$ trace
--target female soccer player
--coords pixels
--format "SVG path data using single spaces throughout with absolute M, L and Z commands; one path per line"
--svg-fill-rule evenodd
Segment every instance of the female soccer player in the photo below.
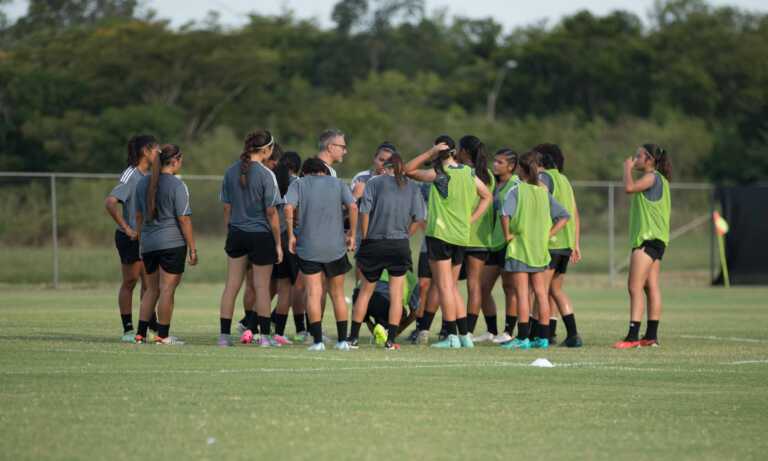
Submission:
M 550 239 L 549 246 L 551 261 L 546 272 L 548 280 L 551 312 L 550 325 L 550 344 L 554 340 L 556 324 L 555 307 L 559 311 L 568 334 L 560 346 L 575 348 L 582 346 L 582 340 L 578 332 L 571 299 L 563 289 L 564 277 L 570 262 L 577 263 L 581 260 L 580 241 L 580 220 L 574 192 L 569 180 L 562 172 L 564 165 L 564 157 L 560 148 L 554 144 L 540 144 L 533 149 L 541 155 L 541 166 L 539 172 L 539 179 L 547 188 L 557 202 L 561 204 L 572 217 L 566 224 L 564 228 Z
M 625 339 L 616 343 L 614 347 L 621 349 L 659 345 L 657 333 L 662 309 L 662 302 L 659 280 L 661 261 L 669 241 L 671 206 L 669 182 L 671 178 L 671 163 L 665 150 L 656 144 L 645 144 L 638 148 L 636 154 L 624 162 L 624 180 L 625 192 L 631 195 L 629 233 L 630 244 L 632 249 L 628 280 L 628 289 L 630 297 L 630 322 L 629 331 Z M 643 301 L 644 293 L 646 297 L 648 322 L 645 335 L 642 339 L 638 338 L 644 308 Z M 643 173 L 636 181 L 632 173 L 633 169 Z
M 357 264 L 363 277 L 354 310 L 350 338 L 350 347 L 357 347 L 359 331 L 377 282 L 385 269 L 389 273 L 390 304 L 386 346 L 389 351 L 399 349 L 399 345 L 394 342 L 397 335 L 403 309 L 402 299 L 404 276 L 412 267 L 412 262 L 409 237 L 416 231 L 425 218 L 425 206 L 418 186 L 404 176 L 402 159 L 398 153 L 391 153 L 389 159 L 384 163 L 385 173 L 370 179 L 367 183 L 359 209 L 362 235 L 361 245 L 357 254 Z
M 224 205 L 224 216 L 228 231 L 225 247 L 227 255 L 227 279 L 220 303 L 220 337 L 218 342 L 219 346 L 232 346 L 231 327 L 235 299 L 246 275 L 246 270 L 250 265 L 255 295 L 256 318 L 251 316 L 249 328 L 241 335 L 241 342 L 249 344 L 255 341 L 254 330 L 259 329 L 258 345 L 265 347 L 278 344 L 270 340 L 270 300 L 269 288 L 273 265 L 282 261 L 282 250 L 277 206 L 281 201 L 275 176 L 262 162 L 272 155 L 275 140 L 269 131 L 259 130 L 247 136 L 239 159 L 225 171 L 220 197 Z
M 135 213 L 136 209 L 135 190 L 138 183 L 148 172 L 152 164 L 157 158 L 160 148 L 159 144 L 153 136 L 141 135 L 130 139 L 128 143 L 128 155 L 127 160 L 128 166 L 123 172 L 118 183 L 112 190 L 105 201 L 105 208 L 118 226 L 115 232 L 115 243 L 121 262 L 122 281 L 118 294 L 118 305 L 123 327 L 122 342 L 134 342 L 135 335 L 132 320 L 132 309 L 133 291 L 137 283 L 141 278 L 141 297 L 145 293 L 146 287 L 144 267 L 140 253 Z M 118 202 L 122 204 L 122 213 L 118 211 L 117 206 Z M 156 329 L 156 322 L 149 327 Z
M 137 334 L 135 338 L 135 343 L 145 343 L 150 318 L 157 304 L 158 332 L 155 343 L 165 345 L 179 345 L 184 343 L 177 338 L 169 335 L 170 326 L 174 305 L 174 295 L 185 268 L 185 260 L 188 251 L 189 264 L 193 266 L 199 261 L 192 227 L 189 194 L 186 184 L 175 176 L 182 167 L 183 155 L 179 147 L 170 143 L 162 146 L 157 161 L 153 162 L 151 175 L 141 179 L 136 189 L 137 206 L 136 219 L 142 252 L 142 256 L 147 276 L 147 290 L 142 300 Z
M 432 346 L 440 348 L 469 348 L 474 347 L 468 328 L 465 309 L 457 285 L 465 248 L 468 244 L 471 225 L 482 216 L 491 203 L 492 196 L 485 184 L 476 176 L 471 168 L 456 161 L 455 141 L 447 136 L 439 136 L 433 147 L 408 162 L 405 169 L 408 176 L 419 181 L 432 183 L 428 204 L 427 228 L 426 232 L 430 266 L 433 277 L 432 290 L 438 290 L 443 316 L 448 322 L 448 337 Z M 433 160 L 433 170 L 418 170 L 427 160 Z M 481 198 L 475 207 L 477 195 Z
M 502 210 L 502 226 L 507 244 L 506 258 L 504 270 L 511 273 L 517 300 L 519 317 L 517 337 L 501 346 L 508 349 L 548 348 L 548 329 L 550 312 L 545 272 L 551 260 L 548 249 L 549 239 L 564 227 L 570 216 L 552 197 L 538 180 L 538 152 L 528 152 L 519 159 L 520 182 L 513 187 L 506 196 Z M 533 343 L 528 339 L 530 306 L 528 290 L 531 285 L 539 303 L 540 325 L 540 335 Z
M 299 267 L 306 287 L 307 308 L 310 320 L 310 329 L 314 342 L 309 351 L 324 351 L 325 347 L 322 341 L 321 314 L 321 299 L 323 291 L 322 273 L 326 276 L 327 285 L 334 308 L 337 324 L 338 340 L 335 349 L 346 351 L 351 349 L 347 340 L 347 323 L 348 314 L 344 291 L 344 274 L 352 268 L 345 252 L 354 250 L 357 215 L 357 206 L 347 186 L 339 180 L 326 174 L 328 170 L 323 161 L 317 158 L 312 158 L 305 161 L 302 169 L 303 177 L 293 182 L 287 191 L 285 208 L 290 251 L 298 256 Z M 345 237 L 342 207 L 349 209 L 350 232 Z
M 467 276 L 467 317 L 469 333 L 473 335 L 482 304 L 482 274 L 488 257 L 493 229 L 494 215 L 493 207 L 489 206 L 479 219 L 473 223 L 470 229 L 469 239 L 465 253 L 465 265 Z M 495 189 L 495 180 L 492 170 L 488 168 L 485 147 L 477 136 L 467 135 L 459 139 L 458 161 L 473 168 L 477 178 L 481 180 L 491 192 Z M 491 339 L 485 334 L 478 337 L 481 341 Z

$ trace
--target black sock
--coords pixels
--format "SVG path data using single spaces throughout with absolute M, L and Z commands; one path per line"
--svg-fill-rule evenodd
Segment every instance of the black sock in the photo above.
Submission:
M 628 333 L 625 339 L 625 341 L 637 341 L 639 338 L 639 331 L 641 326 L 641 322 L 635 322 L 631 321 L 630 324 Z
M 467 322 L 467 326 L 468 332 L 475 334 L 474 333 L 474 332 L 478 318 L 478 315 L 474 314 L 467 314 L 466 320 Z
M 286 322 L 287 324 L 288 314 L 282 314 L 274 313 L 275 321 L 275 333 L 278 335 L 283 336 L 285 332 Z
M 246 322 L 244 325 L 249 329 L 250 329 L 253 334 L 258 334 L 258 320 L 256 315 L 254 311 L 247 311 L 245 318 Z
M 351 340 L 358 339 L 359 337 L 359 332 L 362 324 L 361 322 L 357 322 L 353 320 L 351 323 L 351 329 L 349 337 Z
M 277 323 L 277 314 L 278 316 L 276 309 L 271 311 L 270 318 L 271 323 Z
M 648 320 L 646 331 L 645 335 L 644 335 L 643 339 L 653 340 L 657 340 L 657 335 L 659 320 Z
M 133 330 L 132 318 L 132 314 L 121 314 L 121 319 L 124 331 L 125 334 L 129 331 Z
M 538 326 L 539 332 L 538 337 L 541 339 L 547 339 L 547 341 L 550 337 L 550 329 L 549 325 L 543 325 L 539 323 Z
M 548 338 L 557 336 L 556 335 L 557 319 L 554 318 L 550 318 L 549 323 L 549 336 L 546 337 Z
M 398 327 L 398 325 L 394 324 L 389 324 L 388 322 L 387 327 L 388 333 L 387 342 L 392 343 L 394 343 L 395 339 L 397 335 Z
M 417 317 L 415 322 L 417 331 L 423 329 L 423 323 L 424 317 L 423 315 L 420 317 L 417 316 Z
M 530 323 L 526 323 L 521 322 L 517 323 L 518 331 L 517 339 L 521 340 L 521 341 L 529 338 L 531 327 Z
M 305 331 L 306 329 L 305 319 L 304 314 L 295 314 L 293 315 L 296 333 L 299 333 Z
M 261 335 L 270 335 L 271 329 L 271 321 L 270 317 L 265 317 L 259 316 L 257 315 L 259 326 L 259 331 Z
M 457 319 L 455 323 L 458 329 L 458 333 L 463 336 L 469 333 L 468 324 L 468 319 L 467 317 L 463 317 L 459 319 Z
M 448 322 L 444 320 L 442 322 L 440 333 L 440 335 L 445 336 L 451 333 L 448 332 Z
M 223 334 L 230 335 L 231 333 L 231 329 L 232 319 L 230 319 L 220 318 L 220 333 Z
M 505 332 L 507 333 L 511 336 L 513 333 L 515 326 L 517 322 L 517 316 L 514 316 L 506 315 L 505 324 Z
M 314 340 L 314 344 L 322 343 L 322 333 L 321 322 L 315 322 L 309 324 L 309 330 Z
M 158 325 L 156 312 L 153 312 L 151 317 L 148 323 L 148 328 L 156 332 L 158 331 Z
M 421 330 L 430 330 L 431 328 L 432 323 L 434 319 L 435 313 L 431 313 L 425 311 L 424 314 L 422 322 Z
M 149 324 L 149 323 L 150 322 L 146 321 L 139 320 L 137 332 L 138 337 L 139 336 L 146 337 Z
M 240 324 L 246 327 L 247 327 L 249 322 L 249 318 L 247 314 L 246 314 L 238 321 Z
M 167 338 L 169 335 L 170 324 L 166 325 L 158 323 L 157 325 L 158 327 L 157 333 L 158 337 L 163 338 Z
M 337 332 L 338 340 L 339 342 L 346 341 L 347 339 L 347 333 L 348 321 L 338 321 L 336 322 L 337 326 Z
M 578 332 L 575 319 L 575 315 L 572 313 L 563 317 L 563 322 L 565 325 L 567 332 L 567 337 L 573 337 L 579 334 Z
M 530 317 L 529 320 L 530 327 L 528 337 L 529 340 L 533 340 L 537 334 L 538 332 L 538 321 L 536 318 Z
M 446 335 L 457 334 L 457 322 L 455 321 L 451 321 L 449 322 L 445 322 L 445 329 Z
M 492 315 L 488 315 L 484 314 L 485 321 L 487 326 L 487 331 L 495 336 L 496 335 L 498 335 L 497 318 L 496 314 Z
M 305 320 L 307 326 L 308 324 L 308 327 L 311 323 L 309 318 L 308 313 L 305 312 Z M 321 316 L 321 320 L 322 322 L 322 318 Z

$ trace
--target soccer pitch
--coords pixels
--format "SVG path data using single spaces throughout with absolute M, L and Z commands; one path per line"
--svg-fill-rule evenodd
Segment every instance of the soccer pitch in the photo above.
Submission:
M 586 346 L 579 350 L 507 351 L 485 344 L 470 350 L 440 350 L 407 345 L 395 353 L 365 345 L 359 351 L 308 353 L 303 345 L 264 350 L 254 346 L 217 348 L 219 285 L 181 284 L 172 331 L 189 343 L 180 347 L 120 344 L 115 298 L 117 286 L 53 291 L 39 288 L 0 287 L 0 425 L 3 459 L 225 459 L 392 460 L 421 459 L 763 459 L 768 449 L 768 302 L 768 289 L 663 288 L 665 307 L 660 333 L 662 348 L 616 351 L 609 346 L 626 333 L 628 302 L 623 289 L 581 288 L 571 282 L 577 317 Z M 554 362 L 556 368 L 538 369 L 527 365 L 540 356 Z M 335 332 L 330 308 L 326 315 L 327 331 Z M 483 332 L 484 320 L 479 320 L 477 332 Z

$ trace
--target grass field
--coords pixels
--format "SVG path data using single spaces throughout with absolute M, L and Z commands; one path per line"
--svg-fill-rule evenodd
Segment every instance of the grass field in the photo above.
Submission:
M 367 346 L 355 352 L 310 354 L 300 346 L 264 350 L 249 346 L 221 349 L 215 347 L 219 285 L 185 284 L 179 289 L 173 332 L 189 342 L 180 348 L 116 343 L 120 331 L 112 286 L 54 291 L 31 287 L 0 287 L 0 428 L 3 459 L 309 459 L 314 460 L 381 459 L 764 459 L 768 444 L 764 435 L 768 422 L 768 289 L 665 288 L 665 309 L 660 348 L 623 351 L 612 350 L 608 345 L 626 332 L 627 304 L 623 290 L 573 288 L 579 324 L 586 342 L 584 349 L 512 352 L 485 345 L 472 350 L 442 351 L 410 345 L 393 354 Z M 557 367 L 543 370 L 527 365 L 537 357 L 548 357 Z M 328 316 L 328 331 L 335 331 Z

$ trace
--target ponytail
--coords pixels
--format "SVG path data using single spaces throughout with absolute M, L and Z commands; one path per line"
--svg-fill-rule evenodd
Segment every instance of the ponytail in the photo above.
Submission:
M 527 183 L 533 185 L 538 185 L 539 182 L 538 177 L 538 168 L 540 161 L 540 154 L 535 151 L 531 151 L 524 154 L 520 157 L 518 165 L 519 165 L 523 178 L 522 179 Z
M 298 153 L 291 151 L 286 151 L 279 159 L 274 171 L 278 185 L 278 189 L 283 197 L 286 194 L 290 184 L 290 179 L 291 173 L 298 174 L 301 169 L 301 159 Z
M 491 176 L 488 170 L 488 162 L 484 145 L 477 136 L 467 135 L 460 139 L 459 144 L 460 148 L 469 154 L 474 167 L 476 176 L 485 184 L 488 185 L 491 183 Z
M 148 222 L 157 218 L 157 196 L 161 167 L 169 164 L 172 160 L 181 156 L 181 151 L 179 146 L 174 144 L 164 144 L 159 155 L 157 161 L 152 162 L 152 167 L 150 180 L 147 195 L 147 215 L 144 221 Z
M 656 170 L 664 176 L 668 181 L 672 181 L 672 165 L 666 150 L 655 144 L 644 144 L 643 147 L 649 155 L 654 161 Z
M 449 148 L 440 152 L 433 162 L 433 168 L 438 176 L 446 176 L 443 166 L 443 162 L 450 156 L 454 155 L 456 151 L 455 149 L 456 145 L 454 139 L 447 135 L 441 135 L 434 141 L 434 145 L 442 143 L 448 144 Z
M 128 141 L 127 150 L 127 157 L 126 162 L 128 166 L 134 167 L 138 166 L 145 148 L 157 145 L 157 141 L 152 135 L 138 135 L 133 137 Z
M 394 176 L 399 187 L 402 188 L 406 185 L 407 181 L 404 172 L 404 163 L 401 156 L 397 153 L 392 153 L 391 157 L 384 164 L 385 168 L 392 168 L 394 172 Z
M 269 131 L 263 130 L 258 130 L 247 135 L 244 144 L 244 148 L 240 156 L 240 174 L 239 181 L 242 188 L 246 188 L 248 180 L 248 173 L 250 169 L 251 159 L 251 154 L 268 147 L 274 144 L 274 139 Z

